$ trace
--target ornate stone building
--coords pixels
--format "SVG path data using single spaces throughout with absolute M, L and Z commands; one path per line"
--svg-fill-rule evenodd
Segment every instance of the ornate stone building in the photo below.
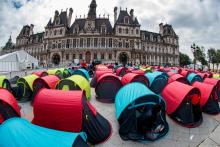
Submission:
M 23 27 L 16 40 L 16 44 L 11 48 L 3 49 L 3 53 L 5 53 L 23 49 L 40 60 L 40 64 L 51 64 L 55 65 L 72 63 L 76 59 L 83 60 L 89 63 L 96 59 L 108 63 L 121 62 L 125 60 L 130 63 L 157 65 L 179 65 L 179 46 L 178 37 L 173 29 L 171 25 L 167 25 L 159 24 L 159 33 L 156 33 L 142 30 L 137 18 L 134 15 L 134 11 L 132 8 L 129 13 L 127 10 L 118 10 L 117 6 L 114 9 L 114 25 L 110 24 L 109 16 L 105 17 L 97 16 L 96 11 L 97 5 L 95 0 L 92 0 L 87 17 L 81 18 L 75 18 L 73 25 L 71 22 L 73 13 L 73 9 L 71 7 L 68 11 L 55 12 L 54 18 L 49 20 L 44 32 L 35 34 L 33 32 L 34 25 L 28 25 Z

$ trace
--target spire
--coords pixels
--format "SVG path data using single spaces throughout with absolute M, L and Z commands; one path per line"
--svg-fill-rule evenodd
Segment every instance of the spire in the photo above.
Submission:
M 96 17 L 96 9 L 97 7 L 96 0 L 92 0 L 92 1 L 89 7 L 88 18 L 91 19 L 95 19 Z

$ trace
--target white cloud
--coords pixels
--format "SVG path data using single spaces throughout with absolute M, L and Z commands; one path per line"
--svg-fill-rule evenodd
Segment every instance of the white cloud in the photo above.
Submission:
M 180 38 L 180 48 L 182 52 L 190 54 L 190 45 L 194 42 L 204 46 L 207 48 L 211 47 L 220 48 L 220 38 L 219 36 L 220 32 L 219 28 L 220 20 L 220 13 L 218 13 L 220 8 L 220 0 L 186 0 L 182 1 L 170 0 L 96 0 L 98 5 L 97 11 L 97 15 L 110 14 L 110 18 L 113 23 L 113 12 L 114 6 L 122 7 L 122 9 L 128 8 L 129 11 L 132 7 L 135 11 L 135 14 L 138 18 L 142 26 L 142 29 L 158 32 L 159 30 L 158 24 L 162 22 L 171 24 Z M 73 17 L 81 15 L 83 18 L 88 12 L 88 7 L 91 1 L 92 0 L 73 1 L 75 0 L 32 0 L 28 2 L 25 0 L 15 0 L 20 2 L 24 5 L 19 9 L 14 8 L 10 0 L 3 0 L 3 1 L 0 7 L 0 46 L 4 45 L 12 31 L 13 35 L 13 42 L 15 39 L 23 25 L 34 23 L 35 27 L 35 32 L 43 31 L 45 26 L 50 18 L 54 16 L 54 11 L 68 8 L 72 7 L 74 11 Z

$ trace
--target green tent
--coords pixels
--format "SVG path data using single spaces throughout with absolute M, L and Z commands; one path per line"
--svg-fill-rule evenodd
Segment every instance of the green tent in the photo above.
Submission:
M 61 70 L 59 69 L 50 69 L 46 72 L 50 75 L 55 75 L 59 77 L 61 80 L 63 77 L 63 73 L 61 68 Z
M 6 76 L 0 76 L 0 88 L 4 88 L 10 91 L 11 89 L 10 83 L 8 79 L 7 80 Z
M 39 77 L 33 74 L 31 75 L 29 75 L 22 78 L 19 78 L 17 82 L 17 91 L 16 96 L 18 100 L 22 101 L 26 101 L 31 100 L 33 93 L 33 82 Z
M 86 97 L 86 98 L 90 100 L 91 94 L 91 89 L 90 84 L 87 80 L 87 79 L 80 75 L 74 75 L 70 77 L 62 80 L 57 84 L 56 89 L 63 90 L 81 90 L 85 91 Z

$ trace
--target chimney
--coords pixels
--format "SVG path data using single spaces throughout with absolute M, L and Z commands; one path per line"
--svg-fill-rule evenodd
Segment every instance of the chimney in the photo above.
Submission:
M 32 23 L 30 26 L 30 34 L 28 35 L 33 35 L 34 33 L 33 28 L 34 30 L 34 25 Z
M 72 18 L 73 10 L 71 7 L 69 10 L 68 23 L 68 27 L 70 27 Z
M 164 29 L 163 24 L 164 23 L 160 23 L 159 26 L 159 33 L 163 36 Z
M 114 9 L 114 25 L 116 23 L 117 19 L 117 12 L 118 8 L 116 6 Z
M 130 15 L 133 21 L 135 21 L 134 10 L 135 9 L 131 9 L 130 11 Z

